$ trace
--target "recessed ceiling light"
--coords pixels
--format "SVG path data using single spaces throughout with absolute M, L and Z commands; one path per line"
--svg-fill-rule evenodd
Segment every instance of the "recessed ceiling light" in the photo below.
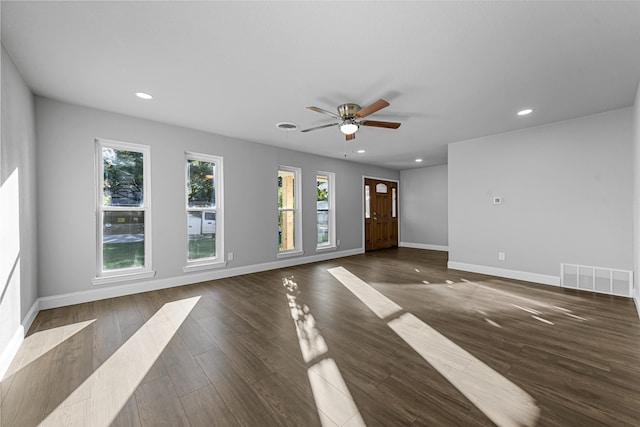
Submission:
M 423 159 L 421 158 L 417 158 L 416 157 L 415 162 L 419 163 L 423 161 Z
M 145 100 L 149 100 L 153 98 L 153 96 L 147 93 L 141 92 L 137 92 L 136 95 L 138 97 Z
M 365 150 L 364 149 L 360 149 L 356 151 L 358 152 L 357 153 L 361 154 L 365 153 Z
M 282 130 L 295 130 L 297 127 L 298 126 L 293 123 L 287 122 L 276 123 L 276 127 Z
M 530 114 L 534 111 L 533 110 L 529 108 L 530 109 L 524 109 L 518 112 L 517 115 L 522 116 Z

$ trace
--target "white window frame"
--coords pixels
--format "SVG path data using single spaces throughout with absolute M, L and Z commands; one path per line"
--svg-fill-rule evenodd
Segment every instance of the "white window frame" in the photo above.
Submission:
M 337 248 L 336 241 L 336 232 L 335 209 L 335 172 L 317 171 L 316 176 L 315 184 L 317 188 L 318 177 L 325 177 L 328 182 L 328 218 L 329 222 L 328 233 L 329 238 L 327 243 L 317 244 L 316 252 L 334 250 Z M 316 222 L 317 220 L 317 209 L 316 207 Z M 317 229 L 317 222 L 316 224 L 316 231 Z M 317 195 L 316 200 L 317 202 Z
M 278 168 L 278 172 L 285 171 L 294 173 L 294 205 L 293 209 L 283 209 L 278 206 L 278 217 L 281 211 L 293 211 L 294 215 L 294 248 L 287 250 L 280 250 L 278 245 L 276 245 L 278 251 L 277 256 L 278 258 L 282 258 L 301 255 L 305 253 L 302 249 L 302 211 L 301 205 L 302 189 L 302 172 L 301 168 L 280 165 Z M 276 190 L 276 199 L 278 193 Z
M 92 281 L 93 285 L 98 285 L 124 281 L 152 278 L 156 273 L 152 269 L 152 254 L 151 193 L 151 171 L 150 146 L 146 145 L 103 139 L 95 139 L 96 201 L 96 276 Z M 103 270 L 103 243 L 104 239 L 103 224 L 105 211 L 138 211 L 144 213 L 144 240 L 145 266 L 106 271 Z M 141 152 L 143 156 L 143 207 L 105 207 L 103 197 L 104 168 L 103 159 L 103 148 L 112 148 L 125 151 Z
M 185 265 L 182 270 L 186 272 L 225 267 L 226 265 L 224 247 L 224 225 L 223 162 L 223 157 L 192 152 L 185 152 L 184 166 L 185 186 L 184 207 L 185 205 L 184 228 L 186 240 L 185 255 Z M 215 211 L 216 215 L 216 227 L 215 232 L 216 240 L 215 257 L 205 258 L 194 260 L 189 260 L 188 245 L 188 216 L 190 211 L 201 211 L 204 215 L 204 211 Z M 188 206 L 188 186 L 189 178 L 188 161 L 193 160 L 215 163 L 214 178 L 215 208 L 196 208 Z

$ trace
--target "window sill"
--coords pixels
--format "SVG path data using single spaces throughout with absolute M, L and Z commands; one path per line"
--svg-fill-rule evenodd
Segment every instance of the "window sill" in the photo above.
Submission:
M 304 253 L 304 251 L 300 250 L 292 250 L 290 251 L 280 252 L 277 254 L 277 258 L 285 258 L 303 255 Z
M 337 246 L 333 245 L 329 246 L 325 246 L 317 247 L 316 250 L 317 254 L 319 252 L 324 252 L 333 251 L 337 250 Z
M 187 265 L 183 267 L 183 272 L 189 272 L 206 270 L 213 269 L 222 268 L 227 266 L 227 261 L 216 261 L 215 262 L 201 263 L 195 263 Z
M 99 285 L 115 283 L 136 280 L 153 278 L 157 272 L 154 271 L 143 271 L 145 272 L 126 273 L 115 275 L 104 276 L 96 277 L 92 279 L 92 285 Z

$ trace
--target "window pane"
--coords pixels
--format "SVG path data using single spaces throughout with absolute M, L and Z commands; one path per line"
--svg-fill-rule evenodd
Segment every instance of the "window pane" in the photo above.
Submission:
M 103 180 L 103 206 L 116 206 L 139 207 L 143 206 L 143 153 L 134 151 L 121 150 L 107 147 L 102 147 L 102 157 L 104 173 Z
M 396 208 L 397 203 L 396 188 L 392 188 L 392 216 L 394 219 L 397 215 Z
M 294 228 L 294 211 L 279 211 L 279 250 L 290 250 L 295 249 Z
M 202 207 L 211 208 L 215 207 L 215 185 L 214 181 L 215 173 L 215 163 L 211 162 L 196 160 L 188 160 L 188 181 L 187 185 L 188 203 L 188 207 Z
M 320 245 L 329 243 L 329 212 L 326 210 L 317 210 L 317 244 Z
M 317 244 L 318 246 L 329 244 L 329 180 L 328 176 L 318 175 L 316 176 L 317 198 Z
M 365 185 L 365 218 L 370 218 L 370 187 L 369 185 Z
M 319 202 L 326 202 L 323 204 L 328 205 L 328 178 L 325 176 L 316 176 L 317 186 L 317 193 L 318 209 L 320 209 L 321 203 Z
M 216 213 L 212 211 L 194 211 L 188 212 L 187 219 L 188 235 L 189 239 L 188 246 L 188 260 L 195 260 L 205 258 L 212 258 L 216 256 Z
M 103 271 L 144 266 L 145 253 L 144 248 L 144 212 L 140 211 L 122 211 L 114 212 L 103 212 Z
M 295 205 L 294 194 L 294 172 L 289 171 L 279 170 L 278 173 L 278 207 L 286 209 L 293 209 Z

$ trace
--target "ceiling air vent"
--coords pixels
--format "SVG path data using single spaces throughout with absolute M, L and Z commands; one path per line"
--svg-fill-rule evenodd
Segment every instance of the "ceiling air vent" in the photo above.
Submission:
M 286 130 L 294 130 L 298 127 L 293 123 L 287 122 L 280 122 L 282 123 L 277 123 L 276 125 L 279 129 Z

